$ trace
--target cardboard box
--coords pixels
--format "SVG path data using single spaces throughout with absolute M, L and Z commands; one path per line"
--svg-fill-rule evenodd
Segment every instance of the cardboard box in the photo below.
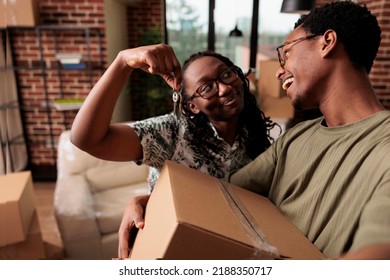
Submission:
M 266 96 L 262 96 L 259 100 L 259 105 L 261 109 L 264 113 L 265 115 L 270 117 L 273 119 L 277 118 L 286 119 L 292 119 L 294 116 L 295 111 L 294 108 L 291 103 L 291 100 L 286 96 L 278 98 L 274 97 Z
M 0 246 L 3 246 L 23 241 L 25 240 L 29 229 L 32 218 L 36 208 L 35 203 L 31 173 L 28 171 L 20 172 L 12 173 L 0 176 Z
M 32 27 L 38 25 L 39 21 L 39 11 L 38 2 L 35 0 L 7 0 L 4 7 L 4 1 L 2 1 L 2 5 L 0 7 L 0 15 L 6 15 L 5 24 L 7 26 L 11 26 Z M 4 19 L 0 23 L 0 28 L 4 23 Z
M 286 96 L 286 92 L 282 89 L 282 85 L 281 81 L 277 79 L 275 75 L 277 70 L 280 66 L 278 60 L 263 60 L 259 62 L 259 75 L 258 90 L 260 96 L 267 96 L 271 97 L 278 98 Z
M 0 260 L 33 260 L 44 259 L 45 257 L 44 242 L 43 244 L 42 236 L 38 219 L 36 211 L 33 216 L 26 240 L 25 241 L 9 245 L 4 247 L 0 247 Z
M 266 198 L 236 186 L 226 183 L 222 186 L 219 180 L 197 171 L 173 162 L 167 161 L 148 203 L 145 214 L 145 227 L 138 232 L 129 259 L 267 259 L 280 258 L 303 259 L 322 259 L 323 255 L 293 224 L 289 222 L 271 202 Z

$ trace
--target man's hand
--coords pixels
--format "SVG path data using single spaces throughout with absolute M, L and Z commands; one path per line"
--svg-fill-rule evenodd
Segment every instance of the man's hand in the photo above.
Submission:
M 131 199 L 126 208 L 123 215 L 120 227 L 118 233 L 119 237 L 118 252 L 118 258 L 121 259 L 128 258 L 129 252 L 129 242 L 130 238 L 134 238 L 134 236 L 131 236 L 131 231 L 134 227 L 138 229 L 142 229 L 144 225 L 144 221 L 143 217 L 144 211 L 150 195 L 145 195 L 143 196 L 138 196 Z

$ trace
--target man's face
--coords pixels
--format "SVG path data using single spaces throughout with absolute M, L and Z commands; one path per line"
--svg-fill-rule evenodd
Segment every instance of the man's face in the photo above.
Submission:
M 278 54 L 281 67 L 278 69 L 276 74 L 277 78 L 281 80 L 283 88 L 290 99 L 294 107 L 298 109 L 307 108 L 312 108 L 317 106 L 317 100 L 315 95 L 316 91 L 315 84 L 319 74 L 318 66 L 321 65 L 318 59 L 316 50 L 319 45 L 317 44 L 321 35 L 306 33 L 302 28 L 297 28 L 287 37 L 285 42 L 282 46 L 278 47 Z

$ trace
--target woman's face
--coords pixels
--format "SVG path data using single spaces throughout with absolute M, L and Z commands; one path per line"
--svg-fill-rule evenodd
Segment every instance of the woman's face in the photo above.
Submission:
M 230 77 L 229 69 L 223 62 L 216 58 L 211 56 L 205 56 L 193 61 L 188 67 L 184 75 L 183 79 L 185 79 L 186 93 L 189 99 L 188 104 L 189 109 L 195 114 L 202 112 L 207 115 L 210 121 L 227 121 L 233 118 L 237 118 L 243 109 L 244 105 L 244 92 L 243 83 L 240 78 L 235 79 Z M 207 90 L 206 86 L 213 86 L 213 90 L 212 93 L 216 93 L 210 98 L 206 99 L 200 96 L 199 92 Z M 224 84 L 221 79 L 227 80 L 229 84 Z M 212 82 L 217 80 L 216 84 Z

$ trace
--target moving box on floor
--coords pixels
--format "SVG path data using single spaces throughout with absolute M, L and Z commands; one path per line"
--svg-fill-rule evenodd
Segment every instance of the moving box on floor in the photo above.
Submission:
M 26 171 L 24 172 L 20 172 L 12 173 L 0 176 L 0 247 L 23 241 L 26 239 L 35 210 L 35 202 L 33 190 L 33 184 L 30 171 Z
M 228 183 L 223 183 L 219 180 L 195 170 L 183 166 L 173 162 L 167 161 L 146 208 L 144 229 L 140 230 L 137 235 L 129 259 L 267 259 L 280 258 L 303 259 L 323 259 L 322 253 L 266 198 Z
M 32 219 L 28 232 L 27 236 L 25 241 L 16 243 L 6 246 L 0 248 L 0 260 L 34 260 L 45 259 L 45 250 L 41 232 L 38 217 L 37 212 L 35 212 Z

